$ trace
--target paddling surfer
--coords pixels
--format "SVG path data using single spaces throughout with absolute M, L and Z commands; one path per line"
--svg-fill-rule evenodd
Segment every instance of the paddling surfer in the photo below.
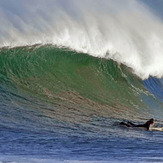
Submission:
M 149 120 L 144 124 L 138 124 L 138 125 L 128 121 L 127 123 L 123 122 L 120 123 L 120 125 L 123 125 L 129 127 L 139 127 L 137 128 L 141 127 L 139 128 L 144 128 L 148 130 L 149 130 L 151 126 L 154 126 L 154 119 L 153 118 Z

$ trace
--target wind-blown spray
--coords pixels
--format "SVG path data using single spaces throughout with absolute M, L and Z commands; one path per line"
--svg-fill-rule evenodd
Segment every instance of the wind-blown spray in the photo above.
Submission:
M 53 44 L 59 46 L 63 46 L 98 57 L 112 59 L 129 67 L 132 68 L 133 72 L 143 79 L 147 78 L 150 76 L 163 77 L 163 34 L 162 29 L 163 25 L 162 21 L 155 16 L 144 4 L 136 0 L 107 0 L 109 1 L 87 0 L 78 1 L 72 0 L 58 0 L 34 1 L 16 0 L 10 1 L 0 1 L 0 23 L 3 24 L 0 29 L 0 46 L 11 46 L 9 47 L 39 44 Z

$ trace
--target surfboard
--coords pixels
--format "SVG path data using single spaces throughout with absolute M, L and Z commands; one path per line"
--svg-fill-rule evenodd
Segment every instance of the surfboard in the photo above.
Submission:
M 151 126 L 150 131 L 163 131 L 163 127 L 152 127 Z

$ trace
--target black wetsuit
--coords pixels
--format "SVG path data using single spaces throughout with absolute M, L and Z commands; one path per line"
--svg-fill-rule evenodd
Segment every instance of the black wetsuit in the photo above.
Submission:
M 119 123 L 122 125 L 124 125 L 128 127 L 142 127 L 147 129 L 148 131 L 149 129 L 151 124 L 153 124 L 153 119 L 151 119 L 144 124 L 139 124 L 137 125 L 133 123 L 128 121 L 127 123 L 123 122 Z

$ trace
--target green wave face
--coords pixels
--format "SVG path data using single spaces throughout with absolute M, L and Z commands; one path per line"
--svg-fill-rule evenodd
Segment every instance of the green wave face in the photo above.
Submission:
M 125 109 L 128 108 L 127 115 L 133 108 L 135 109 L 146 108 L 142 101 L 141 103 L 140 96 L 144 91 L 140 80 L 131 74 L 125 66 L 119 65 L 115 62 L 111 60 L 107 60 L 99 58 L 95 58 L 86 54 L 76 52 L 66 49 L 49 46 L 33 47 L 21 47 L 10 49 L 1 49 L 0 56 L 0 82 L 9 90 L 16 90 L 17 94 L 32 96 L 48 102 L 53 103 L 57 106 L 62 105 L 62 107 L 74 106 L 74 108 L 79 108 L 80 112 L 84 108 L 86 110 L 91 108 L 105 115 L 108 109 L 108 114 L 112 114 L 114 111 L 117 114 L 124 114 Z

